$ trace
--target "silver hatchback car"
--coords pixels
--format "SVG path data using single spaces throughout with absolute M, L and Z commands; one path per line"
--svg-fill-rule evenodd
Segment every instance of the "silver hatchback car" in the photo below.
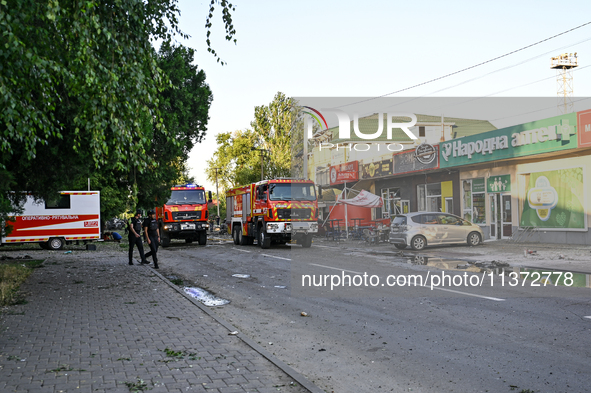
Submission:
M 483 241 L 483 233 L 480 227 L 472 223 L 452 214 L 436 212 L 416 212 L 394 216 L 391 221 L 391 227 L 389 237 L 389 242 L 398 248 L 403 249 L 410 245 L 415 250 L 422 250 L 428 245 L 443 244 L 466 243 L 471 246 L 477 246 Z

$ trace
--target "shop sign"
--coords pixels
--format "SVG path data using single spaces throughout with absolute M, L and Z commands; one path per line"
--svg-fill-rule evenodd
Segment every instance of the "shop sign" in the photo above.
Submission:
M 362 179 L 368 179 L 381 177 L 388 176 L 392 174 L 392 159 L 387 159 L 381 161 L 369 163 L 362 166 Z
M 427 165 L 431 163 L 435 160 L 436 156 L 436 151 L 433 145 L 424 143 L 420 145 L 415 149 L 415 158 L 421 163 Z
M 563 115 L 479 134 L 461 138 L 446 142 L 440 144 L 440 167 L 443 168 L 490 161 L 570 149 L 577 147 L 577 117 L 575 113 Z
M 393 154 L 393 174 L 400 174 L 412 172 L 419 171 L 434 169 L 439 168 L 439 157 L 438 146 L 434 146 L 435 152 L 433 161 L 425 164 L 421 162 L 416 159 L 416 151 L 407 151 Z
M 331 166 L 330 171 L 330 185 L 341 184 L 347 182 L 353 182 L 358 180 L 358 161 L 354 161 L 347 163 Z
M 477 193 L 485 192 L 485 185 L 484 178 L 477 178 L 472 180 L 472 192 Z
M 577 113 L 578 119 L 578 125 L 579 133 L 578 131 L 579 139 L 579 147 L 587 147 L 591 146 L 591 110 L 587 110 Z
M 511 179 L 510 175 L 501 175 L 499 176 L 491 176 L 488 178 L 486 183 L 487 187 L 487 193 L 511 192 Z

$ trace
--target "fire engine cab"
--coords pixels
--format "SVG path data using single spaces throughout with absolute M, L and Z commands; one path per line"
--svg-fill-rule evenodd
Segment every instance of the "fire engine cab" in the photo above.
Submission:
M 272 179 L 234 188 L 227 191 L 227 208 L 226 224 L 232 232 L 233 239 L 235 244 L 245 245 L 254 244 L 255 238 L 260 248 L 269 248 L 272 242 L 280 244 L 293 240 L 307 248 L 311 246 L 313 234 L 318 232 L 317 214 L 318 210 L 315 186 L 312 181 L 299 179 Z
M 162 247 L 169 247 L 171 239 L 184 239 L 186 243 L 190 243 L 195 240 L 199 242 L 199 245 L 206 245 L 207 240 L 208 218 L 208 201 L 203 187 L 193 184 L 175 186 L 171 188 L 171 195 L 167 202 L 156 208 L 156 212 L 159 224 Z M 211 191 L 209 194 L 209 201 L 211 201 Z

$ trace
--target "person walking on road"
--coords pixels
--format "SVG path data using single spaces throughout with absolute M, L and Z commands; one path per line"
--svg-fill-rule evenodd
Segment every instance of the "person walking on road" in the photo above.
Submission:
M 142 227 L 141 214 L 141 210 L 137 210 L 135 216 L 129 219 L 127 227 L 128 231 L 129 249 L 129 265 L 133 265 L 132 258 L 133 260 L 133 252 L 134 246 L 137 246 L 141 259 L 141 264 L 147 264 L 144 254 L 143 244 L 141 236 Z
M 148 218 L 144 219 L 143 226 L 144 230 L 146 239 L 151 250 L 146 254 L 145 253 L 145 258 L 152 256 L 154 264 L 154 268 L 159 269 L 157 255 L 158 246 L 160 241 L 160 237 L 157 218 L 156 220 L 154 209 L 148 212 Z

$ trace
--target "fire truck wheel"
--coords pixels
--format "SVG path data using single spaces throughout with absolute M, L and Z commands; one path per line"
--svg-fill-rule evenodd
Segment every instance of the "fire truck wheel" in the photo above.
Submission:
M 62 238 L 52 237 L 54 238 L 50 238 L 47 243 L 49 249 L 52 250 L 58 250 L 62 249 L 65 243 L 63 239 Z
M 170 246 L 170 237 L 168 235 L 164 235 L 161 239 L 161 246 L 165 248 Z
M 266 235 L 262 229 L 261 227 L 258 233 L 258 243 L 261 249 L 266 249 L 270 248 L 271 242 L 271 238 Z
M 249 245 L 249 237 L 243 235 L 242 229 L 239 229 L 239 244 L 244 246 L 245 245 Z
M 237 245 L 239 244 L 238 239 L 238 226 L 234 226 L 233 229 L 232 233 L 233 237 L 233 241 L 235 245 Z
M 312 236 L 307 236 L 302 239 L 301 240 L 301 244 L 303 248 L 310 248 L 312 244 Z
M 207 236 L 206 232 L 201 232 L 199 235 L 198 241 L 199 245 L 205 246 L 207 242 Z

